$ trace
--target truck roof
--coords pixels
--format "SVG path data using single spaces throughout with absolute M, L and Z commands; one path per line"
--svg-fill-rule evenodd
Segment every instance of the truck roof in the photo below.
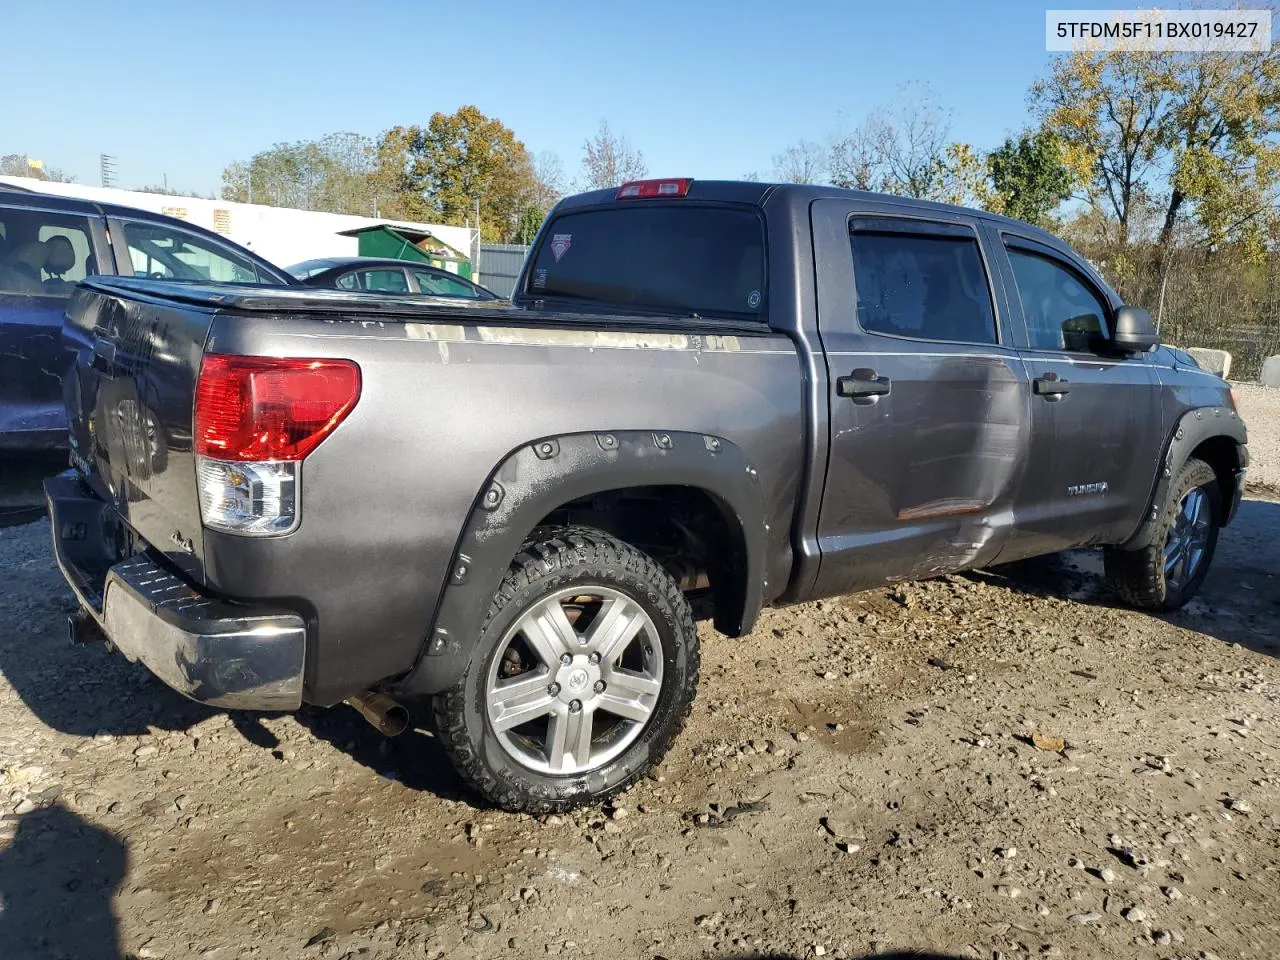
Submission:
M 944 213 L 981 218 L 994 223 L 1015 226 L 1022 232 L 1031 232 L 1056 245 L 1062 244 L 1062 240 L 1034 225 L 983 210 L 890 194 L 818 185 L 804 185 L 769 182 L 690 179 L 685 199 L 692 200 L 759 205 L 779 203 L 804 208 L 817 198 L 856 199 L 869 203 L 884 204 L 900 208 L 905 212 L 924 214 Z M 574 208 L 635 201 L 617 199 L 618 188 L 612 187 L 568 196 L 557 205 L 560 212 Z

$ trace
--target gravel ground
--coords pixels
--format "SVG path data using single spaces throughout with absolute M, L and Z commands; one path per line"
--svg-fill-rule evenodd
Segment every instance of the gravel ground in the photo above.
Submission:
M 1160 619 L 1115 607 L 1101 586 L 1097 554 L 1084 552 L 766 613 L 745 641 L 704 634 L 704 682 L 687 730 L 660 769 L 613 805 L 538 819 L 481 808 L 456 780 L 427 729 L 384 741 L 347 708 L 268 717 L 213 711 L 184 700 L 104 648 L 70 648 L 63 621 L 74 605 L 51 562 L 43 520 L 0 530 L 0 896 L 0 957 L 9 958 L 229 958 L 761 957 L 855 957 L 914 947 L 961 957 L 1273 958 L 1280 956 L 1280 576 L 1280 501 L 1252 498 L 1226 533 L 1202 596 L 1181 613 Z M 1254 442 L 1254 478 L 1280 474 L 1273 392 L 1241 391 Z
M 1280 389 L 1249 383 L 1233 382 L 1232 386 L 1236 393 L 1240 411 L 1248 427 L 1251 458 L 1250 473 L 1250 482 L 1280 493 Z

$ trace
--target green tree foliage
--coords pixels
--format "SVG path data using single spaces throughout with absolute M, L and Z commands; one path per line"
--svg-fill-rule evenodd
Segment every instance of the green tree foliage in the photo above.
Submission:
M 379 143 L 379 164 L 382 179 L 391 184 L 397 201 L 408 218 L 455 224 L 474 221 L 477 200 L 483 239 L 503 241 L 519 236 L 525 211 L 536 205 L 537 181 L 532 161 L 523 143 L 500 121 L 486 116 L 473 106 L 464 106 L 452 114 L 434 113 L 426 126 L 393 127 L 384 134 Z
M 1071 194 L 1072 182 L 1071 173 L 1063 157 L 1062 147 L 1056 135 L 1049 130 L 1024 132 L 1016 138 L 1010 137 L 988 156 L 986 161 L 993 193 L 991 208 L 1003 214 L 1041 226 L 1049 226 L 1053 211 Z
M 377 210 L 378 194 L 376 151 L 369 137 L 353 133 L 333 133 L 319 140 L 277 144 L 257 154 L 247 162 L 234 163 L 223 170 L 222 198 L 230 201 L 248 202 L 307 210 L 374 216 Z
M 1280 170 L 1280 50 L 1264 53 L 1147 53 L 1084 50 L 1056 59 L 1048 76 L 1031 89 L 1031 103 L 1045 128 L 1059 137 L 1068 167 L 1085 188 L 1087 201 L 1106 210 L 1114 219 L 1119 244 L 1133 240 L 1134 213 L 1147 204 L 1163 208 L 1155 239 L 1164 247 L 1173 242 L 1180 217 L 1191 214 L 1206 240 L 1214 245 L 1238 238 L 1260 253 L 1273 211 Z

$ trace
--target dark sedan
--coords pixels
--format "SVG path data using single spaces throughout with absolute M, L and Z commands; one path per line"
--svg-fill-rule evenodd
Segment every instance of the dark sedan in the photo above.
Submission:
M 426 264 L 404 260 L 367 257 L 317 258 L 287 267 L 289 273 L 307 285 L 347 290 L 399 294 L 413 294 L 487 301 L 501 299 L 493 292 L 458 275 Z

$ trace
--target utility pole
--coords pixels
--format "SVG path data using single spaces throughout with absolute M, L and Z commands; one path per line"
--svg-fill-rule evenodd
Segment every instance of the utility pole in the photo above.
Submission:
M 110 187 L 114 186 L 115 180 L 115 170 L 116 156 L 103 153 L 100 156 L 100 173 L 101 185 L 104 187 Z

